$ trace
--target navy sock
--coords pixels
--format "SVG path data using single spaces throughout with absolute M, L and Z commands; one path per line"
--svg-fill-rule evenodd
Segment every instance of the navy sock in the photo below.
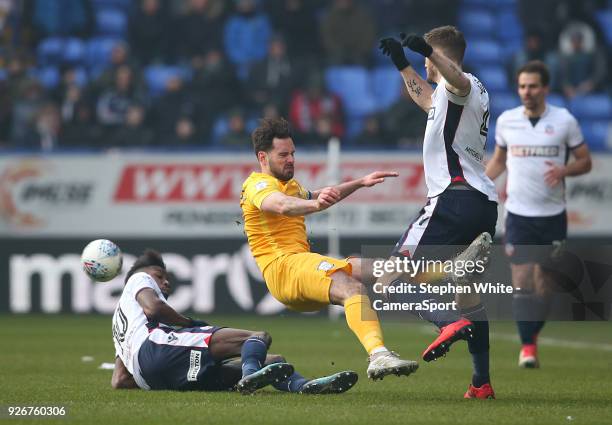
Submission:
M 267 351 L 267 344 L 261 339 L 257 337 L 251 337 L 244 342 L 241 351 L 242 377 L 247 376 L 259 370 L 265 362 Z
M 459 311 L 450 310 L 446 310 L 428 311 L 430 310 L 417 311 L 409 310 L 414 314 L 421 318 L 434 324 L 439 328 L 443 327 L 460 319 Z M 428 300 L 432 303 L 435 302 L 443 302 L 437 299 L 428 293 L 420 294 L 422 293 L 406 294 L 390 294 L 390 300 L 394 302 L 423 303 L 423 301 Z M 393 286 L 400 282 L 398 281 L 392 283 Z
M 280 391 L 289 392 L 295 393 L 300 391 L 302 387 L 308 380 L 298 373 L 294 372 L 287 380 L 281 382 L 277 382 L 273 383 L 274 388 Z
M 462 316 L 474 323 L 474 328 L 473 337 L 468 340 L 468 347 L 472 357 L 473 367 L 472 385 L 479 387 L 486 383 L 490 382 L 489 365 L 489 324 L 485 308 L 481 303 L 471 308 L 462 310 Z
M 537 296 L 532 293 L 513 294 L 513 315 L 516 321 L 519 335 L 522 344 L 534 344 L 536 337 L 543 327 L 549 310 L 550 298 Z

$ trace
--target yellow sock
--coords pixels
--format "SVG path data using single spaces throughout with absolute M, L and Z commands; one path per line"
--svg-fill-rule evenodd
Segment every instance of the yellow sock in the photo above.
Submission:
M 376 348 L 384 347 L 383 336 L 379 321 L 376 313 L 371 307 L 370 298 L 366 295 L 354 295 L 346 300 L 344 305 L 346 320 L 349 327 L 357 337 L 369 355 Z

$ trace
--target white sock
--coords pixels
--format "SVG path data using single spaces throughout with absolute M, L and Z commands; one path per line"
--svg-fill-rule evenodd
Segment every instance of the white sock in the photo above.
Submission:
M 377 354 L 377 353 L 389 351 L 385 346 L 381 346 L 374 349 L 369 353 L 370 355 Z

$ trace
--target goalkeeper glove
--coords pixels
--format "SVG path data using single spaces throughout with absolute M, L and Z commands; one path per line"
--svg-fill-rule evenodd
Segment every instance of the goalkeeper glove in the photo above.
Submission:
M 380 40 L 379 47 L 383 54 L 390 57 L 393 63 L 399 71 L 401 71 L 411 65 L 406 57 L 404 51 L 400 42 L 393 38 L 384 38 Z
M 424 56 L 425 57 L 429 57 L 433 52 L 432 46 L 427 43 L 424 38 L 415 34 L 406 35 L 405 33 L 400 33 L 400 37 L 402 41 L 402 45 Z

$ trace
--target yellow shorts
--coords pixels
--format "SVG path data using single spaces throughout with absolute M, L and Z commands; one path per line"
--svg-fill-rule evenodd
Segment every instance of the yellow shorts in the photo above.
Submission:
M 267 266 L 263 274 L 268 288 L 271 294 L 288 308 L 297 311 L 317 311 L 330 304 L 329 292 L 332 280 L 329 276 L 340 269 L 351 275 L 351 264 L 346 261 L 320 255 L 316 253 L 298 253 L 279 258 Z

